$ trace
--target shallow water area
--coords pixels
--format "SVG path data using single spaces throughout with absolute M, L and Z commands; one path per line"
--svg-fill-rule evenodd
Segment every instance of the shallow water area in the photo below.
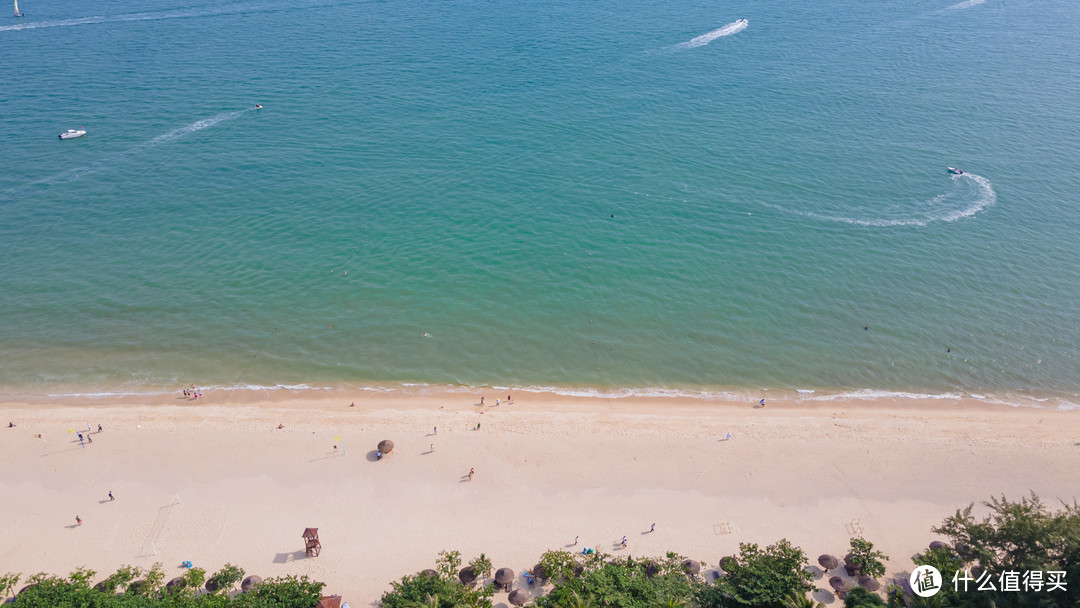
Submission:
M 636 391 L 698 395 L 842 395 L 902 393 L 1062 405 L 1080 402 L 1080 326 L 1074 312 L 1080 293 L 1076 158 L 1080 153 L 1079 11 L 1063 0 L 1033 6 L 991 0 L 891 2 L 855 7 L 835 3 L 595 3 L 242 1 L 211 4 L 174 0 L 101 2 L 21 4 L 25 18 L 0 25 L 5 91 L 0 100 L 0 298 L 0 383 L 20 395 L 165 392 L 193 383 L 210 387 L 514 386 L 618 395 Z M 88 137 L 58 142 L 56 134 L 81 124 Z

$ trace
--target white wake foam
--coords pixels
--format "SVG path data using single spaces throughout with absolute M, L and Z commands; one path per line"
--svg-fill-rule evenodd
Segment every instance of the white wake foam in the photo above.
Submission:
M 950 10 L 956 10 L 968 8 L 981 4 L 985 3 L 985 0 L 967 0 L 957 3 L 947 8 Z
M 728 36 L 745 30 L 748 26 L 748 22 L 740 20 L 726 25 L 722 27 L 682 43 L 675 45 L 675 48 L 693 48 L 706 45 L 718 38 Z
M 887 219 L 859 218 L 829 215 L 811 212 L 791 210 L 778 205 L 766 204 L 767 206 L 818 220 L 838 222 L 871 227 L 884 227 L 909 226 L 922 227 L 934 222 L 951 222 L 964 218 L 973 216 L 996 202 L 996 195 L 989 180 L 984 177 L 968 173 L 952 177 L 955 179 L 971 179 L 975 184 L 977 193 L 970 202 L 958 208 L 915 217 Z M 953 195 L 941 194 L 926 202 L 923 206 L 933 206 L 947 200 Z
M 179 138 L 194 132 L 208 128 L 224 121 L 236 118 L 243 114 L 248 110 L 241 110 L 232 112 L 224 113 L 214 117 L 198 121 L 191 124 L 171 131 L 155 138 L 145 145 L 155 145 Z
M 148 148 L 162 144 L 210 127 L 227 120 L 235 119 L 252 109 L 246 109 L 222 114 L 198 121 L 180 128 L 175 129 L 124 151 L 106 155 L 90 165 L 71 168 L 13 189 L 0 195 L 10 195 L 10 201 L 4 203 L 19 201 L 33 193 L 37 189 L 72 182 L 107 167 L 114 165 L 119 161 L 135 157 Z
M 52 21 L 29 22 L 19 23 L 14 25 L 0 26 L 0 31 L 11 31 L 29 29 L 35 29 L 53 27 L 61 27 L 78 25 L 96 23 L 100 23 L 106 21 L 105 16 L 92 16 L 89 17 Z
M 0 31 L 7 31 L 72 26 L 88 24 L 162 20 L 169 19 L 217 16 L 231 14 L 240 14 L 280 9 L 277 5 L 257 4 L 253 5 L 229 5 L 206 9 L 187 10 L 189 9 L 169 10 L 156 12 L 136 13 L 78 18 L 60 20 L 28 21 L 6 26 L 0 26 Z

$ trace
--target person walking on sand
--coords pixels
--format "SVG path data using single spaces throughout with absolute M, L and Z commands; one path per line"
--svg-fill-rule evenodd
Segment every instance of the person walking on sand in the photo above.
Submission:
M 432 442 L 430 445 L 430 451 L 432 454 L 435 450 L 434 449 L 434 445 Z
M 81 518 L 77 515 L 76 518 L 75 517 L 78 526 L 81 526 L 82 522 Z
M 651 524 L 650 533 L 655 532 L 655 523 L 653 523 Z
M 623 548 L 626 548 L 627 546 L 627 537 L 625 536 L 623 536 L 620 543 Z
M 433 435 L 437 435 L 437 426 L 435 427 L 433 427 Z
M 470 468 L 470 470 L 468 474 L 468 478 L 470 482 L 471 481 L 473 477 L 474 473 L 474 468 Z
M 108 494 L 110 501 L 114 501 L 115 499 L 113 494 L 111 490 L 108 493 Z
M 482 395 L 480 402 L 480 405 L 483 406 L 484 404 L 485 399 Z
M 102 425 L 98 423 L 97 428 L 97 432 L 100 433 L 103 431 Z
M 575 536 L 574 545 L 575 546 L 578 544 L 579 540 L 579 536 Z
M 759 407 L 763 408 L 764 406 L 765 408 L 765 400 L 764 398 L 759 401 Z

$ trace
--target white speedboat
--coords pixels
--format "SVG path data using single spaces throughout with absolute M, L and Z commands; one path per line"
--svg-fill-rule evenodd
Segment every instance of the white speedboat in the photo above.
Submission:
M 84 128 L 80 127 L 80 129 L 70 129 L 63 133 L 59 134 L 59 139 L 63 140 L 76 138 L 83 137 L 88 133 Z
M 965 172 L 957 168 L 951 167 L 947 167 L 948 171 L 952 174 L 957 175 L 961 175 Z

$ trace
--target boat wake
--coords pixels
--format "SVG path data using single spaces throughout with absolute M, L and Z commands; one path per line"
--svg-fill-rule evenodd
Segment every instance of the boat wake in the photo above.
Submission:
M 744 20 L 739 20 L 685 42 L 674 45 L 674 49 L 694 48 L 706 45 L 718 38 L 735 34 L 745 30 L 748 26 L 748 21 Z
M 293 5 L 259 3 L 255 4 L 223 6 L 207 9 L 184 9 L 114 15 L 110 16 L 96 16 L 49 21 L 23 22 L 14 25 L 0 26 L 0 32 L 9 31 L 72 26 L 89 24 L 163 20 L 169 19 L 206 17 L 252 13 L 281 10 L 291 10 L 297 8 Z M 309 8 L 332 5 L 322 5 L 306 6 L 300 8 Z
M 240 110 L 221 114 L 208 119 L 204 119 L 174 130 L 157 137 L 143 145 L 138 148 L 164 143 L 210 127 L 224 121 L 234 119 L 251 110 Z
M 247 109 L 220 114 L 173 130 L 124 151 L 106 155 L 90 165 L 68 169 L 9 191 L 4 198 L 10 197 L 7 203 L 14 203 L 32 194 L 37 190 L 60 184 L 69 183 L 105 168 L 115 166 L 122 161 L 136 157 L 146 149 L 169 142 L 229 120 L 237 118 L 252 110 Z
M 905 226 L 922 227 L 935 222 L 952 222 L 975 215 L 996 202 L 996 195 L 989 180 L 981 176 L 968 173 L 952 176 L 953 181 L 969 180 L 972 187 L 966 192 L 953 192 L 939 195 L 919 205 L 924 211 L 918 215 L 894 218 L 871 218 L 849 217 L 794 210 L 774 204 L 764 203 L 766 206 L 805 217 L 823 221 L 837 222 L 870 227 L 888 227 Z M 956 205 L 957 199 L 968 202 Z
M 978 5 L 983 4 L 986 0 L 966 0 L 950 6 L 947 10 L 958 10 L 972 7 Z

